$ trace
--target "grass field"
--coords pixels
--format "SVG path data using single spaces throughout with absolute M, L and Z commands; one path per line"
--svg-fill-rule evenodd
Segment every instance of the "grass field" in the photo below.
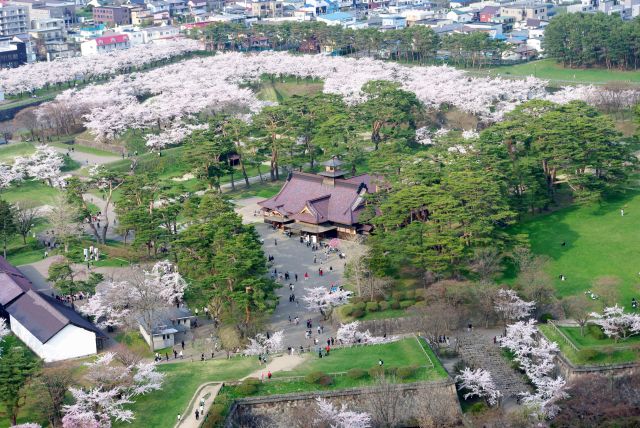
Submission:
M 553 59 L 544 59 L 510 66 L 497 67 L 489 70 L 478 72 L 481 74 L 487 74 L 491 76 L 495 76 L 500 75 L 506 77 L 524 77 L 531 76 L 564 84 L 569 83 L 579 83 L 602 84 L 613 81 L 627 82 L 636 84 L 640 84 L 640 73 L 632 71 L 625 71 L 601 69 L 577 69 L 565 68 L 560 64 L 556 63 Z
M 563 355 L 571 362 L 576 365 L 600 365 L 625 363 L 637 361 L 640 357 L 638 349 L 638 342 L 640 338 L 634 337 L 616 344 L 613 340 L 606 338 L 599 338 L 597 326 L 592 326 L 590 331 L 585 331 L 585 337 L 580 336 L 580 328 L 566 327 L 558 327 L 572 343 L 578 348 L 577 353 L 574 348 L 567 343 L 565 338 L 558 333 L 551 325 L 546 324 L 542 324 L 537 327 L 548 339 L 557 343 Z
M 559 296 L 575 295 L 589 290 L 598 278 L 609 277 L 620 282 L 618 286 L 622 304 L 628 306 L 632 297 L 637 297 L 640 292 L 640 264 L 640 242 L 637 238 L 637 233 L 640 227 L 640 193 L 629 191 L 626 196 L 613 199 L 602 203 L 585 206 L 574 206 L 535 218 L 513 229 L 513 234 L 527 234 L 533 253 L 550 257 L 547 269 L 553 280 Z M 566 281 L 559 280 L 559 275 L 565 275 Z M 625 216 L 621 216 L 620 209 L 624 209 Z M 565 246 L 560 245 L 565 242 Z
M 276 373 L 275 377 L 303 376 L 310 373 L 319 371 L 327 373 L 345 372 L 353 368 L 367 369 L 377 366 L 380 359 L 384 361 L 384 368 L 394 368 L 413 365 L 418 366 L 431 366 L 432 361 L 436 368 L 436 372 L 440 367 L 438 361 L 427 346 L 426 351 L 415 338 L 408 338 L 387 344 L 363 346 L 333 350 L 328 357 L 319 358 L 317 354 L 312 353 L 307 356 L 308 360 L 293 371 Z
M 48 143 L 53 146 L 65 149 L 70 149 L 73 147 L 75 151 L 83 153 L 92 154 L 97 156 L 114 157 L 120 158 L 118 154 L 111 152 L 77 144 L 69 145 L 71 144 L 66 144 L 58 142 Z
M 216 360 L 212 361 L 180 363 L 161 365 L 158 370 L 165 374 L 163 389 L 137 398 L 135 404 L 130 407 L 138 417 L 131 423 L 114 423 L 114 427 L 146 428 L 151 427 L 172 427 L 178 414 L 184 411 L 196 390 L 201 384 L 211 381 L 222 381 L 240 379 L 258 368 L 258 360 L 253 358 L 234 358 L 229 360 Z
M 322 92 L 323 88 L 323 82 L 306 79 L 302 80 L 290 79 L 285 79 L 284 81 L 277 79 L 264 79 L 260 86 L 257 94 L 258 98 L 265 101 L 280 102 L 287 98 L 296 95 L 305 95 Z
M 6 145 L 0 146 L 0 163 L 13 163 L 13 159 L 18 156 L 26 156 L 30 155 L 35 152 L 35 148 L 33 144 L 24 142 L 22 143 L 13 143 Z
M 49 186 L 37 181 L 24 181 L 18 185 L 14 185 L 0 193 L 0 197 L 5 200 L 12 203 L 23 201 L 27 201 L 31 202 L 36 206 L 51 204 L 55 196 L 59 193 L 58 189 Z

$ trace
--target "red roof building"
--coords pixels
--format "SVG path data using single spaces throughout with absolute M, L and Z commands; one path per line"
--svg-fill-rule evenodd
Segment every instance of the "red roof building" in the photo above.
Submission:
M 291 173 L 278 195 L 258 203 L 262 208 L 265 222 L 295 233 L 314 235 L 318 237 L 346 236 L 364 232 L 369 229 L 358 221 L 365 204 L 364 195 L 378 191 L 373 177 L 367 174 L 359 175 L 345 179 L 345 173 L 339 169 L 341 162 L 335 158 L 324 163 L 325 171 L 318 174 L 295 172 Z

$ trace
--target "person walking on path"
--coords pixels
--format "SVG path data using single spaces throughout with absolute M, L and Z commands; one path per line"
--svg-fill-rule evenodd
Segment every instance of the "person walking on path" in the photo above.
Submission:
M 181 420 L 181 414 L 179 414 L 178 413 L 177 418 L 178 424 Z
M 199 420 L 200 413 L 198 408 L 197 410 L 196 408 L 195 412 L 195 416 L 196 420 Z
M 295 280 L 297 283 L 298 279 L 298 275 L 296 272 L 295 276 Z
M 184 339 L 182 342 L 181 340 L 181 346 L 183 351 L 185 348 L 185 344 Z
M 179 353 L 180 360 L 181 359 L 183 359 L 183 353 L 182 349 Z

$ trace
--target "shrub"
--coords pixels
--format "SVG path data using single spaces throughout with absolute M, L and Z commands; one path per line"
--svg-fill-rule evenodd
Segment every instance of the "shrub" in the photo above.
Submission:
M 366 311 L 369 312 L 375 312 L 379 310 L 379 306 L 378 302 L 368 302 L 366 305 Z
M 547 323 L 548 321 L 553 319 L 553 315 L 548 313 L 543 313 L 539 318 L 539 322 L 542 323 Z
M 418 303 L 419 302 L 425 301 L 425 297 L 421 294 L 416 294 L 415 299 Z
M 485 412 L 488 408 L 486 404 L 483 402 L 478 402 L 473 404 L 473 405 L 469 407 L 469 412 L 477 414 L 477 413 L 481 413 Z
M 378 296 L 375 296 L 373 300 L 376 302 L 380 302 L 385 300 L 384 296 L 380 295 L 376 295 Z
M 365 311 L 361 309 L 356 309 L 352 312 L 351 316 L 355 318 L 360 318 L 364 316 L 365 315 Z
M 389 303 L 392 309 L 400 309 L 400 304 L 399 302 L 395 300 L 391 300 Z
M 599 351 L 594 349 L 590 349 L 586 348 L 588 349 L 583 349 L 578 352 L 579 356 L 583 359 L 587 361 L 594 360 L 601 356 L 603 354 Z
M 353 297 L 349 300 L 354 304 L 359 303 L 364 301 L 365 300 L 361 297 Z
M 353 368 L 349 370 L 348 369 L 347 376 L 348 378 L 353 379 L 360 379 L 364 378 L 367 374 L 365 370 L 357 368 Z
M 415 299 L 416 294 L 415 290 L 407 290 L 405 293 L 405 299 Z
M 355 304 L 354 307 L 356 310 L 360 310 L 364 311 L 366 307 L 366 306 L 365 302 L 359 302 Z
M 392 293 L 392 296 L 393 300 L 397 300 L 399 301 L 404 299 L 405 293 L 401 291 L 396 291 Z
M 322 378 L 327 375 L 325 373 L 320 371 L 316 371 L 316 372 L 309 373 L 309 374 L 305 376 L 305 380 L 307 383 L 314 384 L 318 384 Z
M 333 384 L 333 379 L 332 377 L 328 375 L 324 375 L 318 380 L 318 384 L 324 386 L 329 386 Z
M 391 367 L 384 370 L 385 374 L 391 376 L 396 376 L 397 370 L 397 368 L 395 367 Z
M 413 300 L 404 300 L 400 302 L 400 307 L 401 309 L 405 309 L 415 304 L 415 301 Z
M 373 378 L 382 376 L 385 372 L 384 368 L 380 366 L 374 366 L 368 370 L 369 376 Z
M 342 311 L 342 315 L 347 317 L 352 315 L 352 314 L 354 310 L 354 306 L 351 304 L 347 304 L 343 306 L 341 310 Z
M 237 391 L 241 394 L 246 396 L 247 395 L 252 395 L 257 392 L 258 388 L 257 385 L 251 383 L 247 383 L 243 382 L 243 383 L 237 386 Z
M 379 301 L 379 307 L 381 311 L 385 311 L 385 310 L 389 309 L 390 305 L 389 302 L 385 301 L 381 301 L 380 303 Z
M 413 366 L 409 366 L 405 367 L 402 367 L 398 368 L 395 375 L 401 379 L 406 379 L 411 377 L 414 376 L 417 370 L 417 367 Z

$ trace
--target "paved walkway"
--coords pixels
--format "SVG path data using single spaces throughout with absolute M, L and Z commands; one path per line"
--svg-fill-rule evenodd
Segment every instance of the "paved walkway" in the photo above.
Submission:
M 319 344 L 326 344 L 326 340 L 335 334 L 329 321 L 325 321 L 319 311 L 312 312 L 307 309 L 301 299 L 308 289 L 320 286 L 329 287 L 333 284 L 341 285 L 343 280 L 344 260 L 340 260 L 335 252 L 327 256 L 323 250 L 313 251 L 305 244 L 299 243 L 299 237 L 288 238 L 280 230 L 274 230 L 269 226 L 263 223 L 258 223 L 256 228 L 263 240 L 265 254 L 275 258 L 270 268 L 271 272 L 277 270 L 278 274 L 288 271 L 291 277 L 289 281 L 283 280 L 278 282 L 283 286 L 275 291 L 279 297 L 279 303 L 270 319 L 271 331 L 284 330 L 285 340 L 284 347 L 314 347 L 314 338 L 318 338 Z M 312 319 L 312 335 L 309 339 L 305 337 L 306 319 Z M 296 302 L 289 302 L 290 294 L 295 294 Z M 317 326 L 324 326 L 324 331 L 318 335 Z M 295 325 L 293 321 L 295 317 L 299 317 L 299 325 Z M 309 273 L 309 279 L 304 279 L 304 273 Z M 319 275 L 319 268 L 323 269 L 323 276 Z M 298 281 L 295 280 L 295 274 L 298 274 Z M 293 284 L 293 291 L 288 287 Z
M 113 162 L 122 158 L 114 154 L 113 156 L 107 155 L 99 155 L 91 153 L 87 153 L 76 150 L 70 151 L 66 148 L 57 147 L 52 145 L 51 147 L 58 152 L 64 155 L 68 153 L 71 159 L 79 163 L 83 166 L 92 165 L 101 165 Z
M 199 387 L 189 404 L 182 418 L 181 422 L 175 424 L 175 428 L 199 428 L 204 419 L 201 415 L 198 421 L 195 417 L 195 410 L 200 407 L 200 403 L 204 398 L 203 414 L 207 414 L 217 395 L 222 386 L 222 383 L 205 383 Z M 243 380 L 252 377 L 259 379 L 267 379 L 267 374 L 269 371 L 273 373 L 280 371 L 289 371 L 293 369 L 302 362 L 305 361 L 303 357 L 295 355 L 284 355 L 275 358 L 264 367 L 246 376 L 239 380 Z
M 530 391 L 530 387 L 526 383 L 524 377 L 518 372 L 512 368 L 508 360 L 502 353 L 499 345 L 493 343 L 493 338 L 503 333 L 503 329 L 474 329 L 472 332 L 464 331 L 457 336 L 460 356 L 465 362 L 472 365 L 476 368 L 482 368 L 490 372 L 497 387 L 503 395 L 501 406 L 508 410 L 517 405 L 517 398 L 520 393 Z

